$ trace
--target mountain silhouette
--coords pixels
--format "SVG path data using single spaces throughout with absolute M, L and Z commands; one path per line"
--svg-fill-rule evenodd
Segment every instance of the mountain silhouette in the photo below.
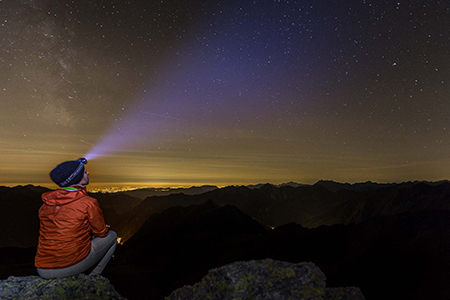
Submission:
M 154 196 L 147 198 L 134 208 L 123 215 L 118 222 L 112 224 L 118 233 L 125 241 L 133 235 L 152 214 L 159 213 L 172 206 L 181 206 L 198 205 L 210 199 L 219 206 L 232 205 L 264 224 L 274 227 L 293 222 L 300 224 L 305 227 L 312 228 L 323 225 L 344 224 L 358 223 L 379 216 L 384 216 L 426 209 L 450 209 L 450 183 L 446 181 L 436 183 L 414 182 L 398 184 L 384 184 L 366 183 L 357 185 L 353 188 L 325 188 L 322 181 L 312 186 L 275 186 L 268 184 L 263 185 L 258 188 L 250 188 L 243 186 L 227 187 L 196 195 L 174 194 L 163 197 Z M 343 184 L 342 186 L 347 187 L 351 185 Z
M 343 202 L 321 215 L 317 216 L 311 220 L 311 224 L 322 224 L 326 225 L 359 223 L 372 218 L 380 216 L 387 216 L 411 212 L 417 212 L 425 210 L 450 210 L 450 182 L 444 181 L 440 183 L 431 185 L 423 182 L 406 183 L 395 185 L 391 185 L 384 188 L 380 188 L 370 192 L 358 192 L 342 189 L 334 193 L 340 195 L 348 200 Z
M 239 260 L 247 259 L 252 252 L 255 245 L 253 241 L 266 233 L 267 229 L 258 222 L 235 207 L 228 205 L 220 207 L 209 200 L 202 204 L 185 207 L 178 206 L 169 208 L 159 214 L 153 214 L 144 224 L 135 235 L 123 245 L 117 249 L 117 258 L 105 274 L 112 280 L 114 284 L 118 283 L 125 290 L 130 292 L 125 296 L 136 299 L 142 298 L 150 293 L 158 300 L 167 295 L 174 289 L 197 280 L 206 274 L 209 269 Z M 132 287 L 136 284 L 146 286 L 146 292 Z M 128 280 L 124 282 L 121 278 L 122 273 L 127 271 Z
M 201 257 L 202 264 L 207 263 L 208 253 L 229 252 L 219 246 L 219 242 L 223 240 L 232 240 L 243 236 L 263 234 L 266 232 L 266 228 L 258 222 L 235 207 L 228 205 L 219 207 L 210 200 L 198 206 L 180 207 L 173 207 L 166 210 L 162 213 L 152 215 L 144 224 L 140 229 L 122 248 L 130 259 L 138 264 L 158 263 L 161 262 L 160 257 L 155 261 L 153 256 L 141 255 L 149 252 L 170 253 L 171 249 L 181 249 L 182 255 L 166 258 L 173 264 L 182 264 L 188 262 L 189 264 L 198 263 L 191 260 L 187 261 L 184 256 L 192 256 L 191 252 L 199 253 L 203 251 L 205 255 Z M 170 245 L 165 244 L 166 249 L 158 248 L 164 244 L 155 242 L 165 240 L 170 242 Z M 214 261 L 217 261 L 217 255 L 214 255 Z M 153 250 L 148 250 L 153 247 L 157 248 Z M 131 254 L 126 253 L 131 250 Z M 143 250 L 143 254 L 138 252 Z
M 355 286 L 360 288 L 366 299 L 384 299 L 388 294 L 390 298 L 409 299 L 447 299 L 450 289 L 446 282 L 450 274 L 450 254 L 447 250 L 450 246 L 450 212 L 445 207 L 448 184 L 444 183 L 434 187 L 413 183 L 412 188 L 398 187 L 397 192 L 388 189 L 380 194 L 390 200 L 387 211 L 395 211 L 395 207 L 406 207 L 423 203 L 436 203 L 435 208 L 426 205 L 414 210 L 388 215 L 379 214 L 361 222 L 309 228 L 292 222 L 271 229 L 232 205 L 221 206 L 209 200 L 197 205 L 171 207 L 147 218 L 139 230 L 124 244 L 118 247 L 115 256 L 105 270 L 104 275 L 111 280 L 118 292 L 129 299 L 162 299 L 181 286 L 194 284 L 207 274 L 208 270 L 236 261 L 258 260 L 268 258 L 296 263 L 303 262 L 313 262 L 325 273 L 328 287 Z M 35 248 L 0 248 L 0 275 L 2 279 L 12 276 L 35 275 L 36 271 L 33 265 Z M 346 190 L 335 192 L 354 195 L 362 194 Z M 276 192 L 277 188 L 266 186 L 267 192 Z M 396 202 L 411 203 L 403 206 Z M 374 209 L 370 211 L 384 211 Z
M 7 187 L 0 187 L 0 228 L 2 232 L 0 240 L 0 247 L 31 247 L 37 245 L 39 234 L 39 220 L 37 212 L 42 204 L 40 197 L 41 193 L 48 191 L 48 189 L 40 187 L 29 186 L 19 186 L 11 188 Z
M 117 250 L 117 259 L 104 271 L 120 292 L 131 299 L 138 299 L 150 294 L 157 299 L 161 299 L 177 288 L 197 282 L 210 270 L 232 262 L 268 258 L 295 263 L 313 261 L 327 276 L 327 286 L 333 287 L 346 286 L 358 286 L 367 299 L 382 299 L 386 296 L 402 299 L 446 299 L 450 291 L 445 282 L 450 274 L 450 254 L 446 250 L 450 245 L 450 212 L 445 210 L 428 210 L 376 217 L 356 224 L 346 225 L 321 226 L 310 229 L 295 223 L 289 223 L 270 230 L 232 205 L 220 207 L 210 200 L 202 204 L 185 207 L 172 207 L 159 214 L 152 215 L 135 235 Z M 123 281 L 124 273 L 127 279 Z
M 369 192 L 384 188 L 395 186 L 410 186 L 418 184 L 425 184 L 431 186 L 435 186 L 439 185 L 443 183 L 450 183 L 446 180 L 434 182 L 423 181 L 405 182 L 399 184 L 397 183 L 375 183 L 370 181 L 351 184 L 347 183 L 341 183 L 329 180 L 321 180 L 314 184 L 315 185 L 321 186 L 333 192 L 341 190 L 349 190 L 359 192 Z
M 143 201 L 138 198 L 130 196 L 131 195 L 120 193 L 110 193 L 112 194 L 104 193 L 89 193 L 89 197 L 90 196 L 98 200 L 99 204 L 103 210 L 108 209 L 113 209 L 117 214 L 121 215 L 125 213 L 133 208 Z
M 232 186 L 219 189 L 208 187 L 214 190 L 201 194 L 189 195 L 181 193 L 164 196 L 152 196 L 142 200 L 125 193 L 104 194 L 96 193 L 90 195 L 98 199 L 100 205 L 103 210 L 106 221 L 125 241 L 132 237 L 152 214 L 160 213 L 169 207 L 198 205 L 210 199 L 219 206 L 232 205 L 265 225 L 274 227 L 293 222 L 309 228 L 325 225 L 359 223 L 374 217 L 425 210 L 450 210 L 450 183 L 446 181 L 433 183 L 423 182 L 411 182 L 399 184 L 377 184 L 372 182 L 350 185 L 331 182 L 333 187 L 327 186 L 331 183 L 322 181 L 312 186 L 295 185 L 291 183 L 277 186 L 265 184 L 253 189 L 243 186 Z M 0 187 L 0 225 L 3 230 L 3 237 L 0 241 L 0 247 L 31 247 L 37 244 L 39 225 L 37 212 L 42 203 L 40 196 L 49 189 L 29 185 L 10 188 Z M 187 189 L 199 191 L 205 188 L 204 187 Z M 344 187 L 337 190 L 336 186 Z
M 235 187 L 227 187 L 197 195 L 174 194 L 163 197 L 148 197 L 133 209 L 124 215 L 120 222 L 115 223 L 114 226 L 117 230 L 118 234 L 126 240 L 133 235 L 148 218 L 152 214 L 161 212 L 166 209 L 173 206 L 181 206 L 198 205 L 210 199 L 219 206 L 232 205 L 266 225 L 274 227 L 280 225 L 290 222 L 295 222 L 309 225 L 310 220 L 340 204 L 344 203 L 347 200 L 338 194 L 334 194 L 321 186 L 300 186 L 295 188 L 290 186 L 277 187 L 269 184 L 265 184 L 259 188 L 248 188 L 243 186 Z

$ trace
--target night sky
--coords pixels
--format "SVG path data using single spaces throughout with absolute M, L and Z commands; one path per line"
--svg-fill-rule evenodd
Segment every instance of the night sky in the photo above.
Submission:
M 87 156 L 92 185 L 172 186 L 210 184 L 220 185 L 294 181 L 310 184 L 322 179 L 349 182 L 371 181 L 384 182 L 450 179 L 450 3 L 446 1 L 208 1 L 137 1 L 0 0 L 0 185 L 37 184 L 53 186 L 47 173 L 60 162 Z

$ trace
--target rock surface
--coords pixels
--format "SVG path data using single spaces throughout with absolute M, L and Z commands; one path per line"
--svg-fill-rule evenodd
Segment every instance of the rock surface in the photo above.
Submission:
M 0 300 L 13 299 L 37 299 L 60 300 L 65 299 L 69 300 L 76 299 L 117 299 L 119 300 L 126 299 L 116 292 L 112 284 L 110 284 L 109 280 L 102 276 L 94 276 L 90 277 L 80 273 L 79 275 L 60 279 L 44 279 L 38 276 L 17 277 L 11 276 L 8 279 L 0 281 Z
M 238 262 L 227 265 L 223 267 L 211 270 L 200 282 L 192 286 L 187 286 L 176 290 L 165 300 L 196 300 L 204 299 L 219 300 L 238 299 L 243 300 L 264 299 L 281 300 L 290 299 L 295 300 L 306 299 L 313 300 L 317 299 L 350 300 L 356 300 L 365 299 L 359 288 L 354 287 L 336 288 L 326 288 L 325 276 L 321 270 L 312 263 L 292 263 L 266 259 L 258 261 Z

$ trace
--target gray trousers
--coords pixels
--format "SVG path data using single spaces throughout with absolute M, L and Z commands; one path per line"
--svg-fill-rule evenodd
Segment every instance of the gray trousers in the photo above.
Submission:
M 74 265 L 65 268 L 57 269 L 43 269 L 37 268 L 37 271 L 40 276 L 46 279 L 67 277 L 79 274 L 87 270 L 98 262 L 97 266 L 94 269 L 89 275 L 92 276 L 101 274 L 114 253 L 117 241 L 117 233 L 110 230 L 108 236 L 104 237 L 96 237 L 91 240 L 91 251 L 85 259 Z

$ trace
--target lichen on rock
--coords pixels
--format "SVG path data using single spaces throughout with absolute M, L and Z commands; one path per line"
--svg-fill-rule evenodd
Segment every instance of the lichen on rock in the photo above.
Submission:
M 362 300 L 364 297 L 359 289 L 354 287 L 344 288 L 334 288 L 330 289 L 326 288 L 326 278 L 323 272 L 312 263 L 298 263 L 298 264 L 268 259 L 257 261 L 237 262 L 212 270 L 198 283 L 175 290 L 166 300 L 202 300 L 206 299 L 217 300 L 251 300 L 260 299 L 285 300 L 290 299 L 295 300 L 306 299 L 313 300 L 317 299 L 350 300 Z
M 38 276 L 17 277 L 11 276 L 5 280 L 0 280 L 0 299 L 4 300 L 15 299 L 33 299 L 58 300 L 65 299 L 69 300 L 76 299 L 102 299 L 121 300 L 126 299 L 116 292 L 109 280 L 102 276 L 88 276 L 80 273 L 79 275 L 57 279 L 44 279 Z

